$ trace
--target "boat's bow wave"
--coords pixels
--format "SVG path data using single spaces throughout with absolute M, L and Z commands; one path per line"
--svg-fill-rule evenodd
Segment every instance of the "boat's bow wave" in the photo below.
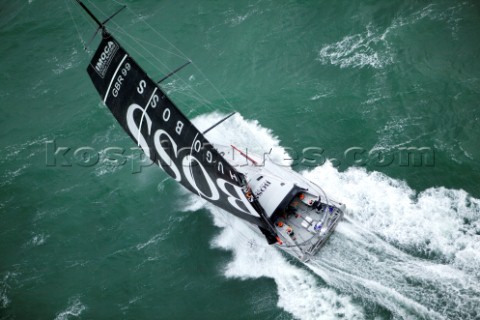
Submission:
M 324 285 L 320 279 L 295 263 L 273 247 L 268 245 L 261 236 L 254 232 L 238 219 L 233 219 L 225 212 L 205 202 L 208 209 L 212 214 L 215 225 L 223 229 L 212 241 L 213 247 L 233 252 L 233 258 L 222 268 L 222 272 L 227 278 L 248 279 L 255 279 L 263 277 L 274 280 L 278 297 L 277 306 L 290 313 L 297 319 L 364 319 L 363 308 L 356 303 L 345 293 L 340 293 L 334 288 Z M 253 294 L 252 303 L 259 300 L 263 304 L 266 298 L 263 291 Z M 260 309 L 272 307 L 258 305 Z
M 339 318 L 343 312 L 348 318 L 363 317 L 363 311 L 355 302 L 356 298 L 366 301 L 365 308 L 374 305 L 380 305 L 395 318 L 420 317 L 430 319 L 445 319 L 452 318 L 473 319 L 478 316 L 475 306 L 480 304 L 480 297 L 478 246 L 479 242 L 478 228 L 480 219 L 479 200 L 471 197 L 465 191 L 442 188 L 431 188 L 418 194 L 402 181 L 396 180 L 377 172 L 369 172 L 360 168 L 352 168 L 341 173 L 329 163 L 302 174 L 307 178 L 322 185 L 327 193 L 347 203 L 347 221 L 338 225 L 337 231 L 316 258 L 306 264 L 323 282 L 290 261 L 278 251 L 264 243 L 263 239 L 242 223 L 210 205 L 206 207 L 212 212 L 215 224 L 224 230 L 212 240 L 213 246 L 234 252 L 233 258 L 224 268 L 225 277 L 248 278 L 268 277 L 275 280 L 279 297 L 278 306 L 298 317 L 306 319 L 321 315 L 326 318 Z M 249 127 L 243 136 L 238 137 L 233 130 L 222 131 L 221 138 L 241 143 L 252 140 L 268 142 L 280 150 L 280 142 L 270 131 L 261 127 L 258 123 L 236 117 L 227 124 L 231 128 Z M 213 114 L 196 118 L 194 122 L 199 128 L 220 119 L 221 115 Z M 307 307 L 300 308 L 300 303 Z

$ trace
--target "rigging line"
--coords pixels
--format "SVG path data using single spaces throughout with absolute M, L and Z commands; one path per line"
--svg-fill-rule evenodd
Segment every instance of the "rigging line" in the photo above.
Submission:
M 120 33 L 122 33 L 132 39 L 136 43 L 144 50 L 151 55 L 151 59 L 143 54 L 139 51 L 133 47 L 130 49 L 137 53 L 137 54 L 143 58 L 159 72 L 164 73 L 157 65 L 153 64 L 150 60 L 153 59 L 157 61 L 161 65 L 166 68 L 169 68 L 158 58 L 148 49 L 143 45 L 139 43 L 137 39 L 127 32 L 120 26 L 114 22 L 118 29 L 113 29 Z M 190 85 L 187 81 L 180 77 L 176 76 L 176 78 L 183 82 L 186 86 L 190 88 L 190 91 L 192 91 L 199 97 L 195 97 L 195 99 L 211 107 L 212 110 L 214 110 L 212 106 L 214 104 L 204 97 Z
M 137 39 L 131 35 L 126 31 L 117 23 L 114 20 L 113 22 L 117 27 L 117 29 L 114 29 L 124 34 L 130 38 L 142 48 L 149 54 L 150 54 L 152 59 L 156 60 L 159 64 L 166 68 L 169 68 L 158 58 L 148 49 L 143 45 L 139 43 Z M 192 91 L 199 96 L 195 99 L 206 104 L 213 112 L 219 108 L 213 108 L 213 103 L 207 99 L 198 92 L 187 82 L 182 78 L 177 76 L 176 78 L 185 84 Z M 142 54 L 138 51 L 134 49 L 137 53 L 146 60 L 157 70 L 163 73 L 158 67 L 158 66 L 152 63 L 146 56 Z M 202 75 L 207 82 L 219 93 L 223 100 L 227 101 L 221 94 L 207 78 L 201 72 L 199 68 L 195 67 Z M 172 44 L 164 37 L 159 34 L 163 39 L 183 55 L 184 60 L 187 57 L 181 51 Z M 93 7 L 104 15 L 106 15 L 99 7 L 92 3 Z M 139 17 L 131 9 L 127 7 L 134 16 Z M 152 30 L 158 34 L 158 32 L 149 25 L 147 24 Z
M 140 42 L 144 43 L 145 45 L 149 45 L 167 53 L 171 55 L 179 58 L 183 59 L 186 58 L 176 53 L 166 49 L 160 46 L 147 41 L 140 39 L 136 39 Z
M 162 46 L 155 45 L 155 44 L 144 40 L 138 39 L 138 41 L 143 42 L 151 46 L 155 47 L 160 50 L 164 51 L 172 55 L 173 56 L 181 58 L 183 60 L 188 59 L 186 60 L 190 60 L 183 54 L 179 54 L 161 47 Z M 138 14 L 137 14 L 127 6 L 128 9 L 133 16 L 137 18 L 141 21 L 144 21 L 144 17 Z M 119 1 L 113 0 L 113 2 L 115 2 L 120 5 L 124 5 L 126 4 Z M 163 11 L 168 11 L 164 9 Z
M 86 44 L 80 32 L 80 30 L 73 15 L 70 7 L 68 3 L 69 0 L 64 0 L 66 6 L 70 16 L 74 24 L 75 28 L 77 32 L 77 34 L 81 43 L 83 44 L 84 48 L 86 48 Z M 84 51 L 86 51 L 85 49 Z M 87 54 L 88 56 L 88 53 Z
M 204 103 L 214 111 L 216 110 L 213 107 L 213 103 L 204 97 L 188 83 L 184 79 L 180 77 L 175 77 L 185 84 L 190 89 L 189 91 L 194 93 L 198 96 L 188 95 L 181 90 L 175 91 L 190 97 L 200 102 Z M 166 65 L 162 61 L 152 54 L 152 52 L 143 45 L 137 41 L 134 37 L 127 32 L 117 23 L 113 21 L 117 28 L 116 30 L 124 34 L 130 38 L 148 53 L 161 65 L 166 68 Z M 142 57 L 152 65 L 156 70 L 160 70 L 157 65 L 153 64 L 146 56 L 141 53 L 132 45 L 132 48 L 138 55 Z M 201 71 L 197 66 L 196 68 L 203 76 L 206 81 L 211 84 L 212 88 L 216 89 L 214 86 L 208 79 Z M 263 149 L 259 143 L 255 142 L 255 145 L 261 150 Z M 97 10 L 102 11 L 101 9 L 94 5 Z M 225 98 L 221 94 L 220 92 L 220 97 Z M 132 12 L 131 10 L 128 11 Z
M 200 96 L 196 96 L 191 94 L 188 93 L 194 90 L 187 90 L 192 88 L 189 85 L 187 89 L 182 87 L 178 88 L 168 89 L 168 86 L 163 87 L 163 88 L 169 96 L 175 94 L 179 94 L 197 101 L 197 102 L 202 103 L 205 105 L 213 105 L 213 103 L 209 100 L 202 96 L 198 94 Z M 183 105 L 185 104 L 184 102 L 178 103 L 177 101 L 176 103 Z
M 182 55 L 187 60 L 193 60 L 187 57 L 179 48 L 178 48 L 165 37 L 158 31 L 154 28 L 147 22 L 143 19 L 141 19 L 143 23 L 147 25 L 150 29 L 165 41 Z M 192 62 L 192 64 L 197 70 L 209 83 L 212 87 L 221 97 L 227 104 L 229 106 L 234 110 L 235 110 L 234 106 L 231 104 L 215 85 L 211 82 L 194 62 Z M 138 17 L 139 16 L 129 8 L 127 9 L 134 15 Z
M 213 102 L 209 100 L 203 96 L 197 91 L 188 83 L 184 81 L 181 82 L 186 86 L 174 87 L 174 85 L 177 80 L 173 80 L 175 81 L 169 82 L 173 88 L 168 88 L 171 87 L 167 84 L 161 88 L 166 91 L 169 96 L 176 94 L 182 95 L 190 98 L 198 103 L 202 104 L 209 107 L 213 110 Z M 192 106 L 184 102 L 180 102 L 176 101 L 177 104 L 189 106 L 191 108 Z
M 182 88 L 174 91 L 189 96 L 202 103 L 214 110 L 212 102 L 206 98 L 201 94 L 191 85 L 185 80 L 177 75 L 176 74 L 174 78 L 179 80 L 187 87 L 189 91 L 194 93 L 197 96 L 192 95 L 188 95 L 183 91 L 187 91 Z M 123 30 L 122 29 L 122 33 L 131 38 L 135 42 L 153 57 L 151 58 L 155 60 L 164 67 L 167 68 L 165 64 L 150 51 L 144 46 L 142 44 L 138 43 L 137 39 L 128 33 Z M 148 57 L 142 54 L 137 50 L 133 49 L 135 52 L 146 60 L 159 72 L 164 73 L 158 66 L 152 63 Z
M 164 71 L 160 69 L 160 67 L 152 62 L 152 59 L 157 60 L 155 59 L 158 59 L 153 56 L 152 57 L 148 57 L 140 52 L 138 49 L 133 46 L 130 46 L 132 47 L 128 47 L 129 51 L 135 51 L 138 56 L 142 58 L 149 64 L 157 71 L 160 73 L 164 73 Z M 128 37 L 135 42 L 142 48 L 144 48 L 144 46 L 139 43 L 138 42 L 135 38 L 135 37 L 131 35 L 120 27 L 119 28 L 119 25 L 117 29 L 112 29 L 114 30 L 116 35 L 118 36 L 118 34 L 123 34 Z M 158 61 L 161 66 L 168 70 L 168 66 L 163 63 L 164 62 Z M 149 51 L 146 48 L 145 51 Z
M 130 38 L 141 47 L 148 53 L 151 55 L 151 58 L 156 60 L 164 67 L 168 70 L 169 68 L 160 60 L 141 44 L 138 41 L 135 37 L 131 35 L 114 20 L 112 22 L 116 27 L 115 29 L 111 28 L 109 28 L 109 29 L 117 31 L 118 33 L 122 33 L 129 37 Z M 164 72 L 163 71 L 159 69 L 159 67 L 151 62 L 149 58 L 142 54 L 133 47 L 131 48 L 137 52 L 137 54 L 138 54 L 154 67 L 158 72 L 159 70 L 162 74 Z M 102 13 L 104 15 L 106 15 L 101 8 L 100 8 L 90 1 L 91 5 L 98 11 Z M 128 7 L 127 5 L 127 7 L 131 13 L 132 11 Z
M 117 15 L 124 9 L 128 6 L 124 5 L 113 14 L 101 23 L 103 24 L 101 25 L 105 25 L 107 23 L 113 18 Z
M 167 68 L 165 64 L 163 63 L 157 58 L 147 49 L 142 45 L 139 42 L 116 23 L 115 24 L 119 30 L 139 44 L 142 48 L 153 56 L 155 60 L 156 60 L 162 65 Z M 226 219 L 225 213 L 224 215 L 222 211 L 222 214 L 220 214 L 222 220 L 229 226 L 233 229 L 234 229 L 231 219 Z M 247 241 L 246 243 L 248 243 L 248 241 L 252 240 L 252 237 L 248 237 L 242 232 L 237 233 Z M 188 95 L 182 91 L 177 91 L 185 95 L 200 100 L 199 98 L 192 95 Z M 140 55 L 141 57 L 146 58 L 146 57 L 137 50 L 133 49 L 136 53 Z M 176 54 L 172 52 L 169 52 L 175 56 L 184 58 L 186 57 L 185 55 L 181 56 Z M 214 87 L 214 85 L 207 79 L 203 73 L 202 72 L 202 76 Z M 204 97 L 204 99 L 207 103 L 207 105 L 212 105 L 212 103 L 206 99 Z M 191 91 L 192 91 L 198 95 L 203 98 L 197 91 L 192 89 Z M 187 86 L 191 88 L 191 86 L 185 81 L 181 78 L 179 79 L 181 80 L 187 84 Z M 94 7 L 105 15 L 97 6 L 93 5 Z M 155 68 L 156 69 L 160 71 L 160 70 L 157 66 L 152 63 L 151 63 Z M 196 69 L 201 73 L 200 69 L 196 66 Z M 153 30 L 155 31 L 150 25 L 149 27 Z M 222 95 L 223 99 L 228 102 Z M 80 37 L 82 41 L 84 39 Z M 218 89 L 215 88 L 217 91 L 218 93 Z M 77 33 L 78 31 L 78 26 L 77 28 Z M 145 60 L 149 61 L 148 59 Z M 183 54 L 181 51 L 180 52 Z M 143 116 L 142 119 L 143 121 Z M 80 36 L 80 32 L 79 35 Z
M 177 68 L 166 75 L 161 79 L 157 81 L 157 84 L 159 84 L 161 83 L 178 72 L 191 63 L 191 61 L 189 60 L 179 67 L 177 67 Z
M 206 80 L 212 87 L 220 96 L 227 104 L 231 109 L 231 110 L 235 111 L 236 110 L 235 108 L 226 98 L 220 91 L 206 76 L 196 64 L 195 62 L 192 62 L 192 64 L 195 68 Z

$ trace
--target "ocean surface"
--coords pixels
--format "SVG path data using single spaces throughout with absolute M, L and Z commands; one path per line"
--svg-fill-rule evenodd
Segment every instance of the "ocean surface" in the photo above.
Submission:
M 74 1 L 3 0 L 0 9 L 0 319 L 440 319 L 480 319 L 480 5 L 478 1 L 343 1 L 222 1 L 154 0 L 122 1 L 84 1 L 103 21 L 124 3 L 128 7 L 106 25 L 153 79 L 159 79 L 189 59 L 194 62 L 161 85 L 196 126 L 205 129 L 233 110 L 239 113 L 206 135 L 210 140 L 234 142 L 245 148 L 272 151 L 272 156 L 322 186 L 326 193 L 347 205 L 346 216 L 317 258 L 305 265 L 269 246 L 240 221 L 187 192 L 160 169 L 147 163 L 104 105 L 85 71 L 99 38 L 91 39 L 96 26 Z

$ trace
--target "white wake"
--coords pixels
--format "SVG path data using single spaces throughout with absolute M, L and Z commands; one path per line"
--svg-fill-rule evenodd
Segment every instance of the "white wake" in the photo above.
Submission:
M 277 305 L 298 319 L 312 319 L 363 318 L 365 310 L 357 301 L 362 301 L 364 305 L 379 305 L 386 309 L 396 318 L 422 317 L 429 319 L 445 319 L 452 318 L 473 319 L 478 317 L 476 306 L 480 305 L 480 201 L 468 195 L 465 191 L 441 188 L 431 188 L 417 194 L 404 182 L 390 178 L 380 172 L 368 172 L 361 168 L 351 168 L 342 173 L 327 163 L 310 171 L 303 172 L 304 176 L 317 183 L 332 197 L 347 204 L 346 220 L 340 223 L 335 233 L 316 259 L 307 265 L 312 270 L 313 274 L 289 260 L 286 256 L 267 244 L 264 239 L 256 234 L 235 217 L 204 202 L 193 201 L 197 208 L 206 206 L 212 214 L 216 225 L 222 228 L 222 232 L 212 240 L 212 246 L 233 252 L 233 259 L 226 266 L 223 272 L 227 278 L 254 278 L 265 277 L 273 279 L 277 285 L 278 299 Z M 288 157 L 271 131 L 262 127 L 255 121 L 248 121 L 237 115 L 206 136 L 212 142 L 228 142 L 259 151 L 260 145 L 267 151 L 273 148 L 273 156 L 278 161 Z M 204 129 L 221 118 L 221 114 L 211 114 L 195 118 L 194 122 L 197 127 Z M 326 282 L 321 284 L 316 276 Z

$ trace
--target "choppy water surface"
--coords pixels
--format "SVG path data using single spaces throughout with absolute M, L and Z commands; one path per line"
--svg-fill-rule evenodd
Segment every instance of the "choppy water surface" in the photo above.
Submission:
M 85 71 L 96 42 L 85 52 L 82 47 L 90 40 L 95 26 L 72 0 L 47 4 L 37 0 L 19 0 L 6 3 L 0 7 L 0 100 L 2 109 L 0 144 L 0 319 L 89 319 L 93 318 L 164 319 L 246 319 L 479 319 L 480 297 L 480 178 L 479 151 L 480 45 L 476 35 L 480 25 L 480 9 L 475 1 L 388 2 L 248 1 L 236 2 L 200 1 L 127 1 L 128 9 L 109 23 L 109 28 L 155 80 L 190 58 L 194 63 L 162 86 L 199 128 L 207 128 L 233 109 L 240 112 L 206 136 L 214 142 L 226 142 L 266 150 L 324 188 L 329 195 L 347 204 L 346 217 L 317 259 L 304 265 L 274 249 L 238 220 L 189 194 L 154 166 L 142 167 L 135 146 L 98 99 Z M 103 19 L 118 8 L 120 1 L 84 1 Z M 422 160 L 405 158 L 405 149 L 426 151 Z M 113 147 L 125 150 L 119 161 L 108 160 L 109 149 Z M 79 148 L 88 148 L 95 160 L 91 163 L 80 157 Z M 303 163 L 306 148 L 320 153 Z

